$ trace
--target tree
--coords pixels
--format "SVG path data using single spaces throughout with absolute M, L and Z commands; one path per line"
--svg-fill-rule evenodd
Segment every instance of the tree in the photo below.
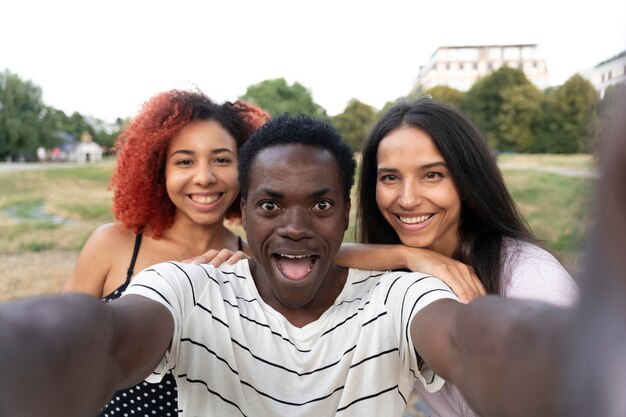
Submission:
M 599 117 L 603 116 L 608 112 L 613 111 L 621 102 L 626 96 L 626 84 L 619 83 L 607 87 L 601 100 L 599 100 L 597 107 L 597 113 Z
M 498 129 L 498 116 L 502 110 L 502 105 L 504 100 L 502 95 L 505 90 L 512 87 L 529 84 L 530 83 L 523 72 L 521 70 L 507 67 L 501 67 L 498 70 L 474 83 L 470 89 L 464 96 L 461 103 L 461 107 L 486 135 L 490 145 L 499 150 L 500 141 Z
M 448 86 L 444 85 L 438 85 L 436 86 L 424 91 L 424 95 L 428 95 L 432 97 L 436 101 L 444 103 L 456 108 L 460 108 L 463 99 L 464 93 L 458 90 Z
M 594 155 L 601 156 L 606 156 L 607 152 L 601 148 L 606 146 L 608 138 L 615 134 L 611 129 L 619 125 L 619 121 L 623 118 L 623 112 L 626 107 L 626 84 L 620 83 L 607 87 L 601 100 L 599 100 L 597 107 L 597 120 L 594 135 Z M 602 166 L 606 161 L 598 161 L 598 165 Z
M 286 112 L 294 114 L 300 113 L 323 119 L 328 119 L 325 109 L 318 105 L 313 99 L 310 91 L 301 84 L 297 82 L 289 86 L 283 77 L 278 79 L 266 80 L 254 85 L 248 87 L 245 94 L 239 98 L 259 105 L 273 117 L 278 116 Z
M 546 96 L 546 129 L 546 135 L 545 152 L 566 153 L 589 152 L 591 148 L 591 140 L 593 135 L 596 116 L 596 108 L 598 100 L 598 95 L 592 84 L 581 76 L 577 74 L 568 79 L 562 86 L 548 92 Z
M 339 131 L 343 138 L 355 151 L 360 150 L 362 142 L 366 137 L 377 118 L 377 113 L 374 108 L 354 98 L 351 99 L 342 113 L 332 118 L 332 121 Z
M 43 129 L 42 119 L 44 114 L 44 107 L 41 88 L 28 81 L 24 81 L 17 75 L 6 70 L 0 74 L 0 156 L 32 156 L 42 141 Z
M 539 138 L 542 113 L 543 96 L 540 90 L 530 83 L 507 88 L 501 92 L 502 101 L 500 112 L 497 116 L 495 125 L 497 128 L 497 136 L 499 139 L 499 150 L 510 150 L 518 152 L 536 152 L 540 151 Z
M 54 108 L 49 106 L 45 106 L 42 119 L 43 129 L 43 133 L 40 144 L 45 148 L 50 149 L 60 145 L 62 142 L 62 138 L 59 133 L 63 130 L 64 122 L 67 118 L 63 111 Z

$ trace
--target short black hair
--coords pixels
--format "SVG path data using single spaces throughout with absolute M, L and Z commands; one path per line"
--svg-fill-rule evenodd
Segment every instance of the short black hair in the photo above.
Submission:
M 251 167 L 257 155 L 263 150 L 270 147 L 291 144 L 301 144 L 327 150 L 332 154 L 337 162 L 340 178 L 346 201 L 350 200 L 350 192 L 353 184 L 356 164 L 352 150 L 342 139 L 337 130 L 329 123 L 304 115 L 295 115 L 285 114 L 277 118 L 270 120 L 257 131 L 241 148 L 239 152 L 238 173 L 241 194 L 243 199 L 247 198 L 249 188 Z

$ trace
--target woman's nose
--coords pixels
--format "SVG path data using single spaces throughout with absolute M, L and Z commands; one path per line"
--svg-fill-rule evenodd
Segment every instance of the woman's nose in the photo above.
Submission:
M 207 186 L 216 182 L 216 177 L 213 170 L 208 167 L 201 164 L 196 171 L 194 175 L 194 182 L 199 185 L 203 186 Z
M 400 192 L 398 199 L 398 204 L 404 209 L 410 210 L 422 204 L 423 200 L 421 189 L 418 185 L 413 182 L 404 184 Z

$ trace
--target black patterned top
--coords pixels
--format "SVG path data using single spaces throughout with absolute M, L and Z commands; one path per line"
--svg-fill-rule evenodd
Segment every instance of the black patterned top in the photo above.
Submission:
M 117 391 L 107 405 L 100 410 L 98 417 L 172 417 L 177 416 L 177 386 L 173 375 L 170 371 L 164 377 L 160 383 L 154 384 L 144 381 L 133 387 Z M 142 238 L 142 233 L 137 233 L 134 248 L 130 264 L 127 273 L 126 281 L 118 288 L 108 295 L 102 298 L 103 301 L 108 302 L 121 297 L 130 283 Z

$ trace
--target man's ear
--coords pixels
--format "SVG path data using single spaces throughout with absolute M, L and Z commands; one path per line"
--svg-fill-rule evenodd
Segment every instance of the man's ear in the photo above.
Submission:
M 242 197 L 240 200 L 241 221 L 242 227 L 245 232 L 246 228 L 246 219 L 245 212 L 246 204 L 244 199 Z
M 344 231 L 346 231 L 348 229 L 350 220 L 351 200 L 352 199 L 348 198 L 345 209 L 345 222 Z

